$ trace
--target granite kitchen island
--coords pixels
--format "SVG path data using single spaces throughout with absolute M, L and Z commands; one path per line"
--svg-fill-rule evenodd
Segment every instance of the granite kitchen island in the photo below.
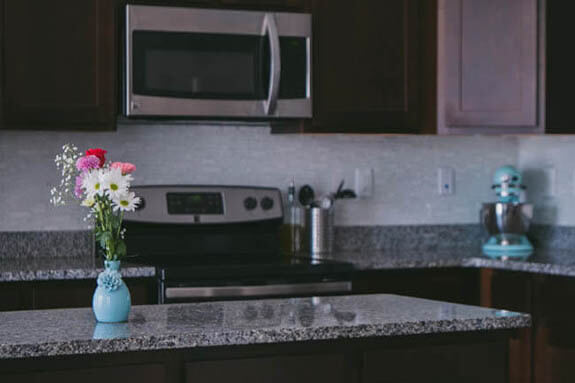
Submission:
M 530 327 L 530 315 L 391 295 L 359 295 L 333 297 L 217 302 L 145 306 L 134 306 L 128 323 L 116 324 L 95 323 L 91 309 L 40 310 L 0 313 L 0 382 L 83 382 L 102 381 L 111 382 L 133 380 L 161 382 L 315 382 L 340 382 L 417 381 L 422 378 L 455 381 L 469 378 L 495 382 L 506 381 L 507 342 L 517 329 Z

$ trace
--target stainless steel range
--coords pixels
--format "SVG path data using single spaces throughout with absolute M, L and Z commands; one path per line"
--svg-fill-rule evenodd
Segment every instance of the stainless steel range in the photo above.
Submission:
M 279 233 L 283 220 L 282 197 L 278 189 L 270 188 L 227 186 L 140 186 L 133 189 L 145 201 L 136 212 L 126 215 L 125 219 L 128 236 L 126 240 L 131 255 L 129 261 L 156 266 L 159 303 L 223 299 L 237 299 L 288 296 L 306 296 L 343 294 L 351 291 L 351 275 L 353 268 L 351 264 L 303 257 L 289 257 L 281 254 Z

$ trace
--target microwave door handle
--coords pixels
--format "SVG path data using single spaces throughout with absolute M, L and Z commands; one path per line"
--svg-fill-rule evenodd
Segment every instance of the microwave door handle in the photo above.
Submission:
M 281 73 L 281 60 L 280 41 L 274 14 L 272 13 L 266 13 L 264 18 L 263 29 L 263 35 L 267 34 L 269 38 L 271 58 L 270 65 L 270 77 L 268 95 L 268 99 L 264 101 L 264 109 L 266 115 L 272 115 L 275 111 L 278 99 Z

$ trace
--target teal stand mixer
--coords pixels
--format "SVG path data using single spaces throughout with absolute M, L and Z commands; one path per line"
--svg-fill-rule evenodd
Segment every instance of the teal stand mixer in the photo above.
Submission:
M 483 253 L 488 257 L 500 259 L 521 259 L 526 258 L 533 253 L 534 248 L 526 236 L 533 214 L 533 205 L 520 202 L 520 195 L 525 186 L 523 186 L 521 173 L 515 168 L 507 165 L 500 168 L 494 174 L 492 187 L 496 193 L 498 201 L 493 203 L 484 203 L 481 212 L 481 221 L 490 236 L 483 246 Z

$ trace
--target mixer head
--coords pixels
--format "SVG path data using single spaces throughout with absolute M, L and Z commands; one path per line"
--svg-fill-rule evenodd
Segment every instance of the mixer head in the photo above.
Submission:
M 499 202 L 508 203 L 518 203 L 520 199 L 520 193 L 525 187 L 522 183 L 522 175 L 515 167 L 508 165 L 499 168 L 496 171 L 493 178 L 493 188 L 498 196 Z

